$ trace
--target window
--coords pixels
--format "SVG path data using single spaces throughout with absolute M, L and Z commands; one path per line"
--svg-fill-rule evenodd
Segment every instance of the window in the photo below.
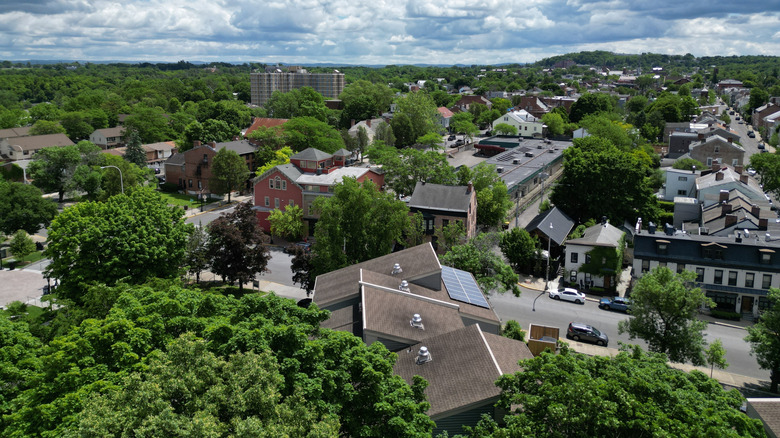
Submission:
M 753 288 L 754 286 L 755 273 L 746 273 L 745 276 L 745 280 L 744 287 L 749 288 Z
M 425 218 L 424 221 L 424 228 L 426 232 L 432 232 L 434 229 L 434 218 Z
M 649 270 L 649 260 L 645 259 L 646 260 L 642 260 L 642 265 L 641 272 L 644 273 L 648 272 Z
M 719 145 L 714 145 L 714 152 L 717 153 L 719 152 Z
M 286 180 L 282 180 L 281 182 L 282 184 L 281 188 L 282 190 L 286 190 L 287 186 Z
M 592 278 L 592 275 L 588 273 L 585 273 L 584 275 L 584 279 L 587 284 L 589 284 Z
M 587 253 L 585 255 L 585 263 L 590 263 L 591 261 L 591 255 Z
M 443 228 L 447 226 L 449 223 L 449 219 L 443 219 L 442 222 L 442 226 Z
M 198 179 L 197 184 L 198 189 L 202 189 L 202 183 L 200 179 L 199 181 Z
M 273 179 L 269 179 L 269 188 L 273 189 L 274 187 L 274 181 Z
M 203 154 L 203 163 L 208 163 L 208 156 L 207 154 Z
M 687 181 L 688 179 L 688 177 L 686 176 L 679 176 L 678 179 L 678 181 Z
M 760 263 L 763 264 L 771 264 L 771 253 L 767 252 L 761 252 L 760 257 Z
M 189 178 L 188 183 L 189 188 L 192 188 L 193 184 L 192 179 L 190 179 Z
M 307 211 L 309 215 L 311 215 L 313 214 L 312 207 L 312 203 L 308 203 L 307 206 Z
M 736 286 L 737 284 L 737 271 L 729 271 L 728 280 L 728 285 L 731 286 Z
M 706 296 L 712 299 L 716 304 L 716 308 L 719 310 L 724 310 L 733 312 L 735 310 L 736 306 L 737 295 L 732 293 L 718 292 L 707 292 Z
M 764 289 L 768 289 L 771 287 L 772 275 L 770 274 L 764 274 L 763 277 L 762 284 L 762 288 Z
M 720 248 L 716 248 L 708 247 L 703 249 L 703 257 L 705 258 L 716 259 L 723 259 L 724 257 L 723 250 Z
M 695 280 L 698 282 L 703 282 L 704 280 L 705 269 L 703 268 L 696 268 L 697 279 Z
M 712 166 L 713 159 L 710 157 L 708 157 L 707 160 L 707 166 Z
M 274 206 L 276 209 L 280 208 L 280 203 L 279 198 L 275 198 Z
M 277 189 L 281 189 L 281 181 L 279 177 L 276 177 L 275 180 L 275 188 Z
M 732 162 L 732 166 L 738 166 L 739 164 L 739 159 L 733 159 Z
M 294 206 L 295 204 L 293 199 L 290 199 L 288 203 L 289 206 Z
M 577 279 L 577 271 L 575 270 L 571 270 L 570 273 L 570 281 L 571 283 L 575 283 Z
M 685 266 L 687 266 L 683 263 L 677 263 L 676 273 L 682 273 L 684 270 L 685 272 Z
M 578 253 L 573 253 L 575 252 L 571 253 L 570 259 L 571 263 L 578 263 Z
M 667 267 L 667 262 L 663 261 L 662 261 L 660 262 L 659 262 L 658 266 L 661 267 Z
M 760 311 L 769 310 L 771 307 L 771 303 L 768 297 L 762 296 L 760 296 L 758 302 L 758 307 Z
M 668 254 L 668 243 L 664 242 L 657 242 L 657 253 L 660 254 L 664 255 Z
M 677 194 L 681 196 L 683 196 L 687 195 L 687 191 L 685 190 L 678 190 Z
M 714 284 L 722 284 L 723 282 L 723 270 L 715 270 L 714 273 Z
M 270 205 L 270 200 L 269 196 L 265 196 L 264 199 L 264 205 L 267 207 L 271 206 Z

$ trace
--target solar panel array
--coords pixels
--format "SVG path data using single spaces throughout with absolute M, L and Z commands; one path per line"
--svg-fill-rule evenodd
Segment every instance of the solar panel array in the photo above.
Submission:
M 451 299 L 467 303 L 486 308 L 491 308 L 471 273 L 450 267 L 442 266 L 442 279 Z

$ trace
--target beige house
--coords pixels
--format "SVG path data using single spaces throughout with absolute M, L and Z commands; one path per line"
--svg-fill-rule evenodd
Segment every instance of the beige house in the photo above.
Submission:
M 713 135 L 703 140 L 690 145 L 690 157 L 710 166 L 715 162 L 728 165 L 733 167 L 740 166 L 744 166 L 745 149 L 733 142 L 731 136 L 727 139 L 719 135 Z
M 114 128 L 97 129 L 91 134 L 89 140 L 93 143 L 105 149 L 112 148 L 120 146 L 124 146 L 124 134 L 125 128 L 122 126 L 112 127 Z
M 54 134 L 5 138 L 0 141 L 0 155 L 7 157 L 10 161 L 14 161 L 30 159 L 36 152 L 46 147 L 61 146 L 66 146 L 75 144 L 64 134 Z

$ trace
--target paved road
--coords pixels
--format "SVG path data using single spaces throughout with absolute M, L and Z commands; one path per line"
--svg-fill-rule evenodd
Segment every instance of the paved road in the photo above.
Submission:
M 628 318 L 626 314 L 598 309 L 597 302 L 589 301 L 583 305 L 553 300 L 543 295 L 536 300 L 535 312 L 533 302 L 539 294 L 538 290 L 524 287 L 522 295 L 518 298 L 508 294 L 491 296 L 490 300 L 502 321 L 517 320 L 525 330 L 532 323 L 560 328 L 561 337 L 565 337 L 565 331 L 569 322 L 576 321 L 590 324 L 598 328 L 609 336 L 611 347 L 618 348 L 618 342 L 637 344 L 646 348 L 646 342 L 639 340 L 629 340 L 627 335 L 619 335 L 617 329 L 618 322 Z M 759 368 L 754 357 L 749 355 L 749 346 L 743 339 L 747 334 L 744 329 L 717 323 L 710 323 L 706 331 L 708 343 L 720 338 L 727 352 L 726 358 L 729 365 L 728 372 L 765 380 L 769 380 L 769 372 Z

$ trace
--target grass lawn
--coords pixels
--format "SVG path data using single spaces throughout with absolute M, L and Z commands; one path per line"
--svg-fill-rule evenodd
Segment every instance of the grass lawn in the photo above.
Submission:
M 193 196 L 185 194 L 159 192 L 162 197 L 168 204 L 180 206 L 187 206 L 193 208 L 200 205 L 200 203 Z
M 31 305 L 26 305 L 26 312 L 29 319 L 31 320 L 40 316 L 44 312 L 43 308 Z M 10 317 L 13 313 L 8 310 L 0 310 L 0 315 L 6 317 Z M 5 305 L 6 309 L 9 307 Z
M 3 266 L 6 267 L 11 262 L 13 261 L 17 264 L 15 265 L 17 269 L 21 268 L 29 264 L 45 258 L 41 251 L 36 251 L 17 261 L 13 256 L 9 257 L 3 259 Z

